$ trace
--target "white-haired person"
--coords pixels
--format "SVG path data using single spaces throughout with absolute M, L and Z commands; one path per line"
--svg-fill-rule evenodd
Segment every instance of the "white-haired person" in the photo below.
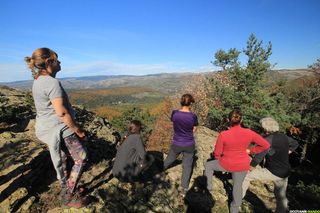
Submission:
M 260 120 L 260 123 L 266 135 L 265 139 L 271 144 L 270 149 L 261 153 L 255 155 L 251 162 L 251 171 L 247 174 L 243 183 L 243 197 L 244 197 L 251 181 L 256 180 L 273 181 L 274 185 L 274 192 L 276 200 L 276 208 L 275 212 L 277 213 L 288 212 L 288 201 L 286 195 L 286 190 L 288 181 L 288 177 L 291 169 L 289 161 L 289 154 L 295 150 L 299 145 L 297 141 L 289 137 L 284 134 L 279 132 L 279 126 L 278 122 L 274 119 L 270 117 L 267 117 Z M 265 163 L 263 168 L 259 167 L 255 168 L 265 157 Z

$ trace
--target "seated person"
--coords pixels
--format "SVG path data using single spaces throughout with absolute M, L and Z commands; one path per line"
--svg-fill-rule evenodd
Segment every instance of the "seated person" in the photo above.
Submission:
M 140 133 L 141 129 L 141 122 L 137 120 L 132 120 L 128 127 L 128 132 L 123 138 L 120 144 L 117 149 L 117 153 L 115 158 L 113 167 L 112 172 L 113 175 L 122 181 L 129 182 L 138 181 L 140 178 L 142 173 L 150 167 L 154 160 L 153 156 L 147 154 L 144 147 L 141 137 Z

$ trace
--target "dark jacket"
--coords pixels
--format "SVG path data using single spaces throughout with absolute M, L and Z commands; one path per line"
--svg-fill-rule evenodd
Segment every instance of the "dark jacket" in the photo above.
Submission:
M 294 151 L 299 145 L 297 141 L 289 137 L 284 134 L 280 133 L 277 132 L 269 135 L 265 138 L 270 144 L 271 146 L 269 150 L 265 151 L 254 156 L 254 157 L 251 162 L 251 166 L 255 166 L 259 164 L 264 158 L 265 156 L 265 163 L 264 167 L 270 171 L 273 174 L 279 177 L 284 178 L 288 177 L 291 169 L 289 161 L 289 150 Z

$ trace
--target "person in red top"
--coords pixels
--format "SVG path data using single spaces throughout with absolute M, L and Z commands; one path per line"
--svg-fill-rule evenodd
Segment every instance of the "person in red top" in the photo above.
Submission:
M 246 149 L 249 149 L 251 153 L 259 153 L 269 148 L 270 144 L 262 137 L 260 135 L 249 129 L 241 127 L 242 119 L 242 114 L 240 110 L 236 109 L 229 113 L 229 120 L 232 126 L 227 130 L 221 132 L 218 136 L 213 154 L 215 160 L 210 161 L 206 162 L 205 167 L 205 175 L 207 178 L 207 187 L 210 192 L 212 189 L 212 179 L 213 171 L 231 172 L 233 181 L 233 200 L 230 205 L 230 213 L 237 213 L 241 204 L 242 196 L 242 184 L 245 177 L 250 167 L 251 158 L 249 156 Z M 252 143 L 256 143 L 258 145 L 251 148 L 248 146 Z

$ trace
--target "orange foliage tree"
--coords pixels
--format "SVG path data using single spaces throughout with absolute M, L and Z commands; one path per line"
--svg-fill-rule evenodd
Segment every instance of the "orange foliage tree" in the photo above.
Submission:
M 160 113 L 155 122 L 153 130 L 149 138 L 146 148 L 149 151 L 158 151 L 168 153 L 172 140 L 173 130 L 173 126 L 171 121 L 170 120 L 171 112 L 173 108 L 173 104 L 171 100 L 169 99 L 165 99 L 161 105 L 162 107 L 161 113 Z
M 118 108 L 116 107 L 104 106 L 100 106 L 98 107 L 93 109 L 93 110 L 98 116 L 106 118 L 109 120 L 111 120 L 116 117 L 120 117 L 122 115 L 122 111 L 121 111 L 118 106 Z
M 210 82 L 210 77 L 214 74 L 202 75 L 204 74 L 199 74 L 192 79 L 192 81 L 186 83 L 183 89 L 184 93 L 188 93 L 192 95 L 195 99 L 195 103 L 193 104 L 192 111 L 196 114 L 197 114 L 199 122 L 200 125 L 204 125 L 206 124 L 209 111 L 210 107 L 212 107 L 213 102 L 212 95 L 212 85 Z

